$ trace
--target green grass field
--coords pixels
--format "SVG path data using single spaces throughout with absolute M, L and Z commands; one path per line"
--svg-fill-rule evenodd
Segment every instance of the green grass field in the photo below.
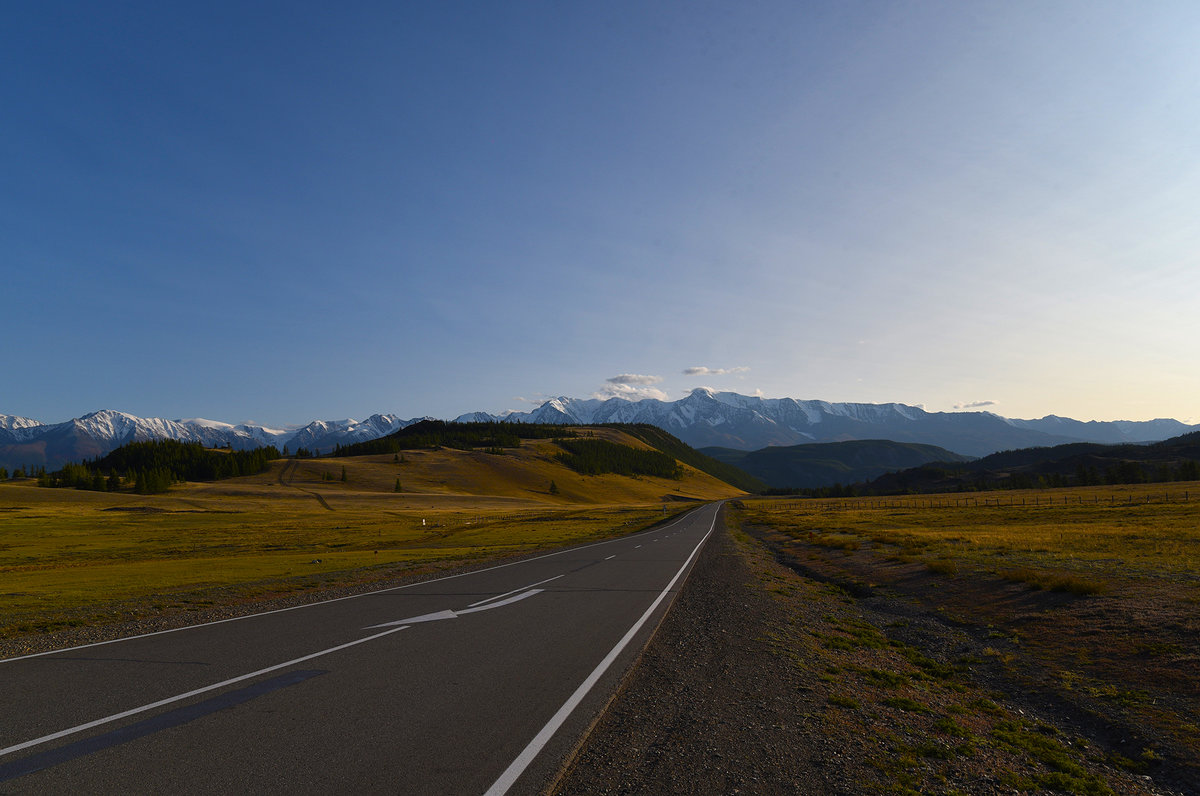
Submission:
M 939 562 L 953 561 L 958 569 L 998 574 L 1022 568 L 1089 575 L 1097 578 L 1160 577 L 1170 573 L 1200 583 L 1200 482 L 1124 486 L 891 498 L 862 498 L 847 500 L 746 500 L 749 521 L 768 525 L 818 544 L 852 547 L 867 543 L 889 555 L 918 559 L 937 567 Z
M 0 637 L 112 620 L 135 604 L 138 615 L 156 606 L 169 610 L 340 583 L 368 581 L 410 571 L 419 566 L 509 556 L 637 531 L 696 502 L 741 494 L 737 490 L 689 467 L 681 480 L 577 475 L 555 460 L 557 448 L 547 441 L 525 444 L 502 455 L 448 450 L 406 452 L 403 463 L 386 456 L 279 461 L 261 475 L 213 483 L 177 485 L 167 494 L 149 496 L 39 488 L 29 481 L 0 483 Z M 622 442 L 640 447 L 642 443 L 620 436 Z

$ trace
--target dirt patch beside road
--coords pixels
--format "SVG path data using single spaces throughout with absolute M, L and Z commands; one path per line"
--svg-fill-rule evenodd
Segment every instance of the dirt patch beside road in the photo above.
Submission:
M 902 598 L 863 593 L 857 597 L 840 586 L 782 565 L 764 543 L 737 531 L 717 534 L 706 546 L 679 599 L 619 694 L 553 790 L 557 794 L 777 793 L 782 794 L 1006 794 L 1018 792 L 1157 794 L 1196 792 L 1187 788 L 1158 786 L 1145 772 L 1154 761 L 1117 758 L 1105 739 L 1088 737 L 1088 728 L 1063 721 L 1053 707 L 1005 690 L 1001 667 L 983 644 L 933 611 Z

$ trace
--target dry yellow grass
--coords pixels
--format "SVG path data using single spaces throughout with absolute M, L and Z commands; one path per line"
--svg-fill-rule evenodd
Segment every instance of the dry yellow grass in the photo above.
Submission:
M 553 458 L 558 449 L 550 441 L 533 441 L 500 455 L 449 450 L 407 452 L 398 464 L 391 455 L 276 462 L 267 474 L 213 483 L 180 485 L 163 495 L 116 494 L 37 488 L 29 482 L 0 484 L 0 635 L 32 629 L 60 614 L 90 606 L 251 583 L 284 590 L 289 580 L 333 573 L 353 580 L 372 570 L 412 563 L 497 557 L 605 537 L 640 529 L 694 502 L 738 495 L 739 491 L 690 467 L 682 480 L 576 475 Z M 403 491 L 393 491 L 398 478 Z
M 1135 771 L 1153 771 L 1161 757 L 1181 781 L 1195 781 L 1200 769 L 1200 650 L 1197 646 L 1200 597 L 1200 482 L 1119 487 L 839 500 L 742 500 L 740 517 L 757 537 L 801 568 L 849 588 L 904 601 L 968 629 L 994 661 L 979 669 L 1014 691 L 1052 694 L 1078 718 L 1103 725 L 1110 737 L 1140 739 L 1121 749 L 1115 763 Z
M 897 555 L 919 558 L 937 566 L 939 561 L 955 560 L 957 567 L 999 574 L 1024 567 L 1070 572 L 1155 577 L 1171 572 L 1190 579 L 1200 578 L 1200 482 L 1125 486 L 890 498 L 747 500 L 748 520 L 805 536 L 829 546 L 868 543 Z

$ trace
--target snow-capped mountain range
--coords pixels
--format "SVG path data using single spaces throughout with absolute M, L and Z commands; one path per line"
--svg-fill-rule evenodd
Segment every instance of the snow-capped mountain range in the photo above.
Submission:
M 775 445 L 872 439 L 933 444 L 968 456 L 982 456 L 996 451 L 1083 441 L 1109 443 L 1157 441 L 1200 429 L 1174 420 L 1086 422 L 1051 415 L 1037 420 L 1008 419 L 989 412 L 929 413 L 918 407 L 901 404 L 830 403 L 825 401 L 757 397 L 699 388 L 677 401 L 555 398 L 530 411 L 494 415 L 480 411 L 454 418 L 462 422 L 490 421 L 583 424 L 604 423 L 646 423 L 663 428 L 694 447 L 717 446 L 749 450 Z M 171 439 L 244 449 L 268 445 L 325 452 L 342 445 L 385 436 L 425 418 L 402 419 L 392 414 L 375 414 L 365 420 L 314 421 L 302 427 L 282 429 L 246 424 L 236 425 L 204 419 L 169 420 L 137 417 L 110 409 L 57 424 L 44 424 L 28 418 L 0 415 L 0 466 L 12 469 L 29 466 L 56 469 L 68 462 L 97 458 L 124 444 L 135 441 Z
M 777 445 L 871 439 L 933 444 L 964 455 L 983 456 L 995 451 L 1084 441 L 1110 444 L 1157 441 L 1200 429 L 1175 420 L 1084 422 L 1051 415 L 1037 420 L 1011 420 L 989 412 L 930 413 L 918 407 L 901 404 L 830 403 L 825 401 L 759 397 L 699 388 L 678 401 L 554 398 L 530 412 L 493 416 L 479 413 L 463 416 L 463 420 L 503 420 L 513 422 L 571 423 L 648 423 L 665 429 L 695 448 L 714 446 L 751 450 Z
M 66 463 L 98 458 L 122 445 L 132 442 L 167 439 L 238 449 L 250 449 L 272 445 L 282 449 L 287 446 L 293 451 L 303 447 L 313 451 L 328 451 L 339 445 L 379 438 L 418 421 L 423 418 L 405 420 L 393 415 L 378 414 L 361 421 L 352 419 L 312 422 L 300 428 L 281 429 L 249 424 L 234 425 L 200 418 L 177 420 L 138 417 L 114 410 L 102 410 L 58 424 L 43 424 L 27 418 L 0 415 L 0 466 L 12 469 L 24 466 L 58 468 Z

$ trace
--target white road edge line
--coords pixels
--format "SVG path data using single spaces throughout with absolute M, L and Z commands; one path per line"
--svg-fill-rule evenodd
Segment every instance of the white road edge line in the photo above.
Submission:
M 646 611 L 598 665 L 518 756 L 486 792 L 484 796 L 504 796 L 541 750 L 555 733 L 646 622 L 685 572 L 715 527 L 717 513 L 715 511 L 710 528 L 675 575 Z
M 561 550 L 535 557 L 419 582 L 299 605 L 208 622 L 85 644 L 9 658 L 0 659 L 0 665 L 17 661 L 144 638 L 159 635 L 211 626 L 231 622 L 328 604 L 340 601 L 405 589 L 513 566 L 585 549 L 596 546 L 622 541 L 663 529 L 656 528 L 627 536 L 610 539 Z M 687 512 L 674 520 L 668 527 L 683 521 L 691 512 Z
M 370 636 L 346 643 L 223 681 L 115 714 L 9 747 L 0 750 L 0 757 L 15 752 L 141 713 L 230 685 L 373 640 L 407 628 L 407 626 L 401 626 Z
M 498 600 L 513 594 L 547 583 L 565 576 L 568 573 L 564 573 L 525 586 L 514 589 L 505 593 L 484 599 L 471 604 L 467 607 L 472 608 L 494 600 Z

